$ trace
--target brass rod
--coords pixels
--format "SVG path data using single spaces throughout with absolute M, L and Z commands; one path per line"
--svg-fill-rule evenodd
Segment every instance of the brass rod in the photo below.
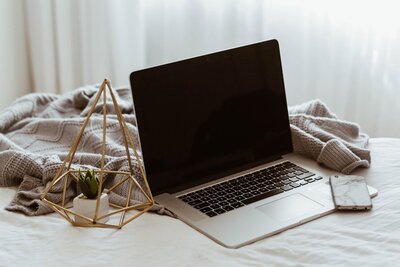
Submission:
M 147 178 L 142 161 L 141 161 L 137 151 L 137 148 L 132 139 L 132 136 L 130 135 L 128 135 L 128 141 L 130 142 L 134 152 L 135 156 L 136 160 L 137 159 L 140 171 L 143 177 L 143 179 L 147 188 L 151 199 L 153 200 L 153 197 L 148 183 Z M 126 124 L 124 120 L 122 122 L 125 126 L 126 128 Z
M 130 178 L 130 176 L 125 177 L 127 178 L 122 179 L 118 182 L 108 189 L 108 192 L 112 191 L 114 189 L 121 184 Z
M 103 126 L 102 147 L 101 168 L 99 180 L 99 188 L 97 194 L 96 205 L 94 217 L 95 222 L 98 215 L 99 205 L 102 192 L 101 188 L 102 188 L 104 173 L 104 167 L 105 155 L 106 139 L 107 119 L 106 117 L 107 113 L 107 95 L 106 97 L 107 88 L 106 90 L 107 84 L 107 79 L 104 80 L 105 85 L 105 89 L 103 91 Z
M 141 215 L 148 211 L 148 210 L 152 208 L 152 206 L 149 206 L 149 207 L 139 212 L 132 217 L 121 224 L 118 226 L 122 227 L 136 218 Z
M 121 171 L 105 170 L 104 169 L 104 173 L 117 174 L 125 174 L 129 175 L 131 173 L 129 172 Z M 93 172 L 98 173 L 102 172 L 100 171 L 102 170 L 93 170 Z M 76 173 L 80 171 L 78 170 L 70 170 L 70 172 L 74 172 Z
M 148 201 L 152 201 L 152 199 L 150 199 L 150 198 L 146 193 L 141 186 L 133 176 L 132 178 L 135 183 L 139 188 L 143 194 L 144 194 Z
M 122 121 L 124 120 L 122 114 L 122 113 L 117 102 L 110 83 L 108 80 L 107 84 L 109 89 L 110 89 L 110 93 L 115 109 L 122 134 L 125 148 L 128 159 L 129 168 L 131 172 L 131 176 L 133 173 L 133 171 L 131 159 L 128 145 L 127 136 L 127 129 L 123 126 L 125 126 Z
M 61 206 L 54 203 L 52 203 L 50 204 L 58 208 L 59 209 L 64 210 L 62 211 L 67 212 L 86 220 L 91 221 L 89 222 L 94 222 L 93 219 L 90 218 L 83 215 L 77 213 L 72 210 L 68 209 L 65 208 Z
M 124 207 L 111 203 L 109 203 L 109 207 L 110 206 L 114 208 L 121 209 Z
M 126 207 L 110 212 L 101 216 L 95 219 L 99 220 L 102 219 L 106 217 L 108 217 L 121 212 L 127 211 L 140 209 L 149 205 L 148 203 L 144 204 L 138 204 L 131 206 Z
M 128 195 L 127 198 L 126 207 L 129 207 L 130 201 L 131 196 L 133 187 L 133 181 L 131 180 L 130 182 Z M 124 210 L 123 209 L 120 220 L 120 225 L 124 220 L 126 211 Z

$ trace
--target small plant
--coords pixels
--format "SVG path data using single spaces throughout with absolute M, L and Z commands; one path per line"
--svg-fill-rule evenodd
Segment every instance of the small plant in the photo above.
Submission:
M 79 174 L 78 185 L 82 193 L 89 199 L 93 199 L 97 198 L 99 187 L 99 180 L 96 175 L 94 171 L 95 170 L 87 170 L 85 174 L 81 173 L 79 169 Z

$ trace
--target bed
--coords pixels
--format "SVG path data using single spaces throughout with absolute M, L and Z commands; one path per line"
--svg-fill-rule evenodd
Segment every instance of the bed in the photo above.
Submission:
M 120 230 L 73 227 L 57 214 L 32 217 L 4 210 L 5 206 L 9 203 L 15 193 L 15 188 L 0 188 L 0 241 L 2 249 L 0 251 L 0 266 L 334 266 L 392 266 L 398 263 L 400 246 L 400 139 L 372 138 L 370 144 L 372 163 L 370 169 L 358 169 L 354 174 L 365 176 L 369 184 L 378 189 L 379 193 L 373 200 L 373 210 L 369 212 L 334 213 L 238 249 L 230 249 L 222 247 L 177 219 L 152 213 L 147 213 L 130 223 Z M 306 159 L 308 164 L 316 164 Z

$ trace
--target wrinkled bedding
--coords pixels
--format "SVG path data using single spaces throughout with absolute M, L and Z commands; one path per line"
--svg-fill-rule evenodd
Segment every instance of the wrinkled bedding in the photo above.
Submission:
M 379 138 L 370 140 L 369 148 L 373 159 L 370 169 L 358 169 L 353 174 L 364 175 L 367 179 L 368 183 L 378 189 L 379 193 L 373 200 L 374 206 L 372 212 L 341 213 L 337 212 L 284 232 L 238 249 L 227 249 L 215 243 L 177 219 L 152 213 L 147 213 L 130 223 L 120 230 L 80 228 L 73 227 L 55 213 L 43 216 L 30 217 L 4 210 L 15 194 L 15 188 L 0 188 L 0 266 L 397 266 L 400 255 L 400 139 Z

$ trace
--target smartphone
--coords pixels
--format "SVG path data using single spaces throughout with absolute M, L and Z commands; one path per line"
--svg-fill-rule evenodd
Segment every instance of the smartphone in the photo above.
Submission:
M 330 177 L 329 180 L 331 186 L 332 194 L 335 205 L 338 210 L 370 210 L 372 207 L 372 203 L 365 178 L 360 176 L 339 176 L 335 175 Z

